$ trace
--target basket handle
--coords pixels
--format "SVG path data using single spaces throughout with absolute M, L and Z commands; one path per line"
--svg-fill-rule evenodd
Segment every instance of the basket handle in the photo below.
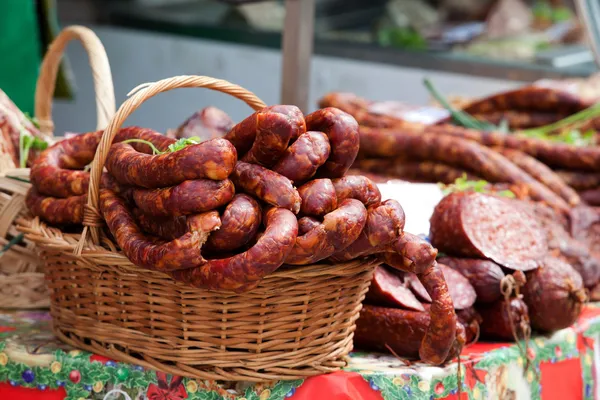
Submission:
M 221 92 L 230 95 L 243 101 L 252 108 L 257 111 L 266 107 L 266 104 L 253 93 L 242 87 L 231 83 L 227 81 L 204 76 L 185 75 L 164 79 L 156 82 L 139 85 L 128 94 L 130 96 L 119 108 L 104 132 L 91 165 L 91 171 L 87 203 L 85 207 L 83 222 L 84 228 L 79 242 L 75 250 L 76 254 L 80 255 L 86 240 L 88 228 L 91 232 L 93 243 L 100 243 L 100 229 L 103 225 L 103 220 L 98 209 L 99 199 L 99 187 L 102 172 L 112 141 L 126 119 L 147 100 L 160 93 L 179 88 L 205 88 Z
M 88 28 L 81 26 L 73 25 L 62 30 L 49 47 L 44 57 L 37 82 L 35 96 L 35 116 L 40 126 L 40 130 L 43 134 L 51 136 L 54 130 L 54 125 L 52 119 L 52 103 L 59 66 L 66 46 L 71 40 L 76 39 L 80 41 L 88 54 L 93 76 L 96 99 L 97 117 L 97 130 L 103 129 L 108 123 L 115 112 L 115 97 L 111 71 L 107 55 L 103 45 L 94 32 Z

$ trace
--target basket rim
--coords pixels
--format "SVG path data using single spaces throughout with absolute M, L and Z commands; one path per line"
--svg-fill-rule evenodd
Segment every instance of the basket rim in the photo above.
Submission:
M 174 280 L 165 273 L 136 266 L 121 252 L 115 244 L 106 237 L 102 238 L 103 245 L 96 245 L 89 239 L 80 254 L 75 253 L 82 235 L 81 233 L 64 233 L 60 229 L 48 225 L 36 217 L 34 218 L 18 218 L 17 223 L 17 229 L 25 234 L 25 238 L 35 243 L 36 246 L 62 252 L 66 255 L 86 259 L 99 265 L 109 263 L 113 266 L 120 268 L 127 272 L 133 272 L 144 275 L 160 276 L 173 281 L 192 290 L 196 288 Z M 306 265 L 292 265 L 284 264 L 275 271 L 263 278 L 263 280 L 278 279 L 292 279 L 296 280 L 325 275 L 332 276 L 346 276 L 356 274 L 356 269 L 363 268 L 365 264 L 382 264 L 374 255 L 340 263 L 320 263 L 310 264 L 310 268 Z M 219 292 L 235 294 L 234 292 L 220 290 Z

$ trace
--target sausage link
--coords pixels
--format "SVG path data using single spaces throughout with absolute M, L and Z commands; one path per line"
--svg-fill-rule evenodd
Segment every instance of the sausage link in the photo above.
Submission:
M 119 183 L 137 186 L 144 188 L 159 188 L 177 185 L 187 180 L 201 179 L 222 180 L 227 178 L 232 172 L 236 162 L 237 156 L 236 150 L 230 142 L 224 139 L 214 139 L 195 145 L 188 146 L 178 151 L 157 155 L 145 154 L 137 151 L 129 144 L 119 143 L 112 145 L 106 161 L 106 167 Z
M 294 182 L 303 182 L 311 178 L 316 172 L 318 168 L 325 164 L 330 154 L 331 148 L 327 136 L 321 132 L 307 132 L 303 134 L 290 146 L 285 151 L 282 156 L 272 169 L 276 172 L 286 177 Z
M 403 125 L 405 122 L 398 118 L 387 114 L 379 113 L 375 113 L 370 110 L 373 103 L 351 93 L 344 93 L 334 92 L 326 95 L 320 99 L 318 104 L 320 108 L 333 107 L 337 108 L 352 115 L 361 126 L 365 126 L 379 128 L 390 128 Z
M 257 201 L 245 194 L 237 194 L 227 206 L 221 218 L 222 224 L 219 230 L 211 234 L 205 246 L 207 250 L 216 251 L 230 251 L 246 245 L 256 234 L 260 226 L 262 218 L 261 208 Z
M 338 200 L 336 196 L 336 191 L 330 179 L 317 179 L 310 181 L 299 188 L 298 192 L 302 200 L 301 209 L 300 209 L 303 214 L 311 216 L 322 216 L 336 209 L 338 204 Z
M 352 175 L 350 176 L 345 176 L 342 178 L 332 180 L 339 203 L 344 200 L 350 198 L 356 199 L 362 202 L 366 208 L 381 202 L 381 194 L 377 186 L 369 179 L 360 175 Z
M 563 181 L 570 186 L 578 191 L 600 187 L 600 172 L 594 172 L 570 171 L 560 170 L 556 172 Z
M 347 199 L 342 202 L 338 208 L 325 216 L 323 222 L 313 229 L 296 239 L 295 244 L 291 252 L 285 260 L 286 264 L 298 265 L 311 264 L 327 258 L 337 251 L 342 250 L 356 240 L 365 226 L 367 218 L 367 210 L 360 201 L 352 199 Z
M 331 259 L 338 262 L 350 260 L 372 254 L 380 253 L 393 242 L 401 237 L 405 221 L 405 214 L 400 204 L 397 201 L 389 199 L 379 204 L 368 208 L 368 212 L 367 221 L 364 228 L 357 239 L 344 249 L 335 253 Z
M 166 242 L 144 234 L 139 227 L 124 200 L 111 190 L 107 189 L 100 189 L 100 210 L 112 234 L 123 252 L 132 263 L 140 267 L 165 272 L 196 267 L 206 262 L 201 254 L 201 247 L 208 237 L 207 233 L 198 231 L 188 232 L 174 240 Z
M 533 198 L 537 200 L 546 202 L 550 205 L 565 212 L 570 208 L 567 202 L 513 163 L 500 154 L 491 149 L 473 142 L 450 136 L 441 133 L 435 134 L 426 133 L 410 130 L 379 131 L 361 127 L 361 149 L 367 156 L 382 157 L 390 157 L 410 153 L 412 157 L 430 161 L 437 161 L 476 172 L 483 178 L 491 182 L 523 183 L 527 185 Z M 428 127 L 427 132 L 434 128 Z M 508 137 L 513 135 L 503 135 Z
M 476 119 L 498 125 L 505 120 L 511 130 L 520 129 L 525 129 L 539 127 L 554 123 L 568 116 L 569 114 L 553 112 L 541 112 L 529 111 L 527 112 L 511 110 L 504 111 L 494 111 L 471 115 Z
M 354 334 L 354 344 L 357 349 L 370 351 L 387 352 L 391 350 L 398 356 L 413 359 L 419 359 L 419 348 L 425 336 L 431 320 L 428 312 L 407 310 L 396 308 L 390 308 L 368 305 L 364 305 L 356 324 L 356 330 Z M 451 348 L 453 353 L 448 352 L 447 361 L 459 354 L 466 340 L 463 326 L 458 321 L 455 325 L 454 334 L 455 339 Z M 447 331 L 452 331 L 448 326 Z
M 528 328 L 530 324 L 528 307 L 521 297 L 516 297 L 507 300 L 503 298 L 499 299 L 495 302 L 478 306 L 478 310 L 483 319 L 481 326 L 481 336 L 487 339 L 504 340 L 515 340 L 513 329 L 519 339 L 524 338 L 524 333 L 523 328 Z
M 462 110 L 470 114 L 478 114 L 496 111 L 514 110 L 552 112 L 560 112 L 570 115 L 582 110 L 590 106 L 590 104 L 579 97 L 568 92 L 555 89 L 537 86 L 525 86 L 517 89 L 496 94 L 471 103 Z
M 490 260 L 467 258 L 441 257 L 437 261 L 459 272 L 469 280 L 477 295 L 477 302 L 482 303 L 490 303 L 496 301 L 502 297 L 501 286 L 501 282 L 505 275 L 500 266 Z
M 31 182 L 36 188 L 39 193 L 48 196 L 63 198 L 87 194 L 89 183 L 89 172 L 81 170 L 92 161 L 101 136 L 101 132 L 94 132 L 80 135 L 58 142 L 41 153 L 36 160 L 31 168 L 30 177 Z
M 312 217 L 304 216 L 306 217 L 303 217 L 298 220 L 299 234 L 301 236 L 305 234 L 316 227 L 322 223 L 318 220 Z
M 384 174 L 387 176 L 415 182 L 440 182 L 446 184 L 452 184 L 459 178 L 466 176 L 468 180 L 478 180 L 481 178 L 465 169 L 453 167 L 442 163 L 427 161 L 417 161 L 389 159 L 363 159 L 356 162 L 353 167 L 356 167 L 363 171 L 379 174 Z
M 234 122 L 227 113 L 215 107 L 206 107 L 191 116 L 175 130 L 174 135 L 177 138 L 185 138 L 198 137 L 203 141 L 222 137 L 233 128 Z
M 420 358 L 425 361 L 436 365 L 444 362 L 455 340 L 456 336 L 455 330 L 449 330 L 448 326 L 452 327 L 456 325 L 457 319 L 452 301 L 441 268 L 434 262 L 429 269 L 422 274 L 418 275 L 419 279 L 433 300 L 430 309 L 430 322 L 420 347 L 419 352 Z
M 249 290 L 257 286 L 263 277 L 273 272 L 281 266 L 294 245 L 297 235 L 297 220 L 293 213 L 285 209 L 277 208 L 266 214 L 266 228 L 265 232 L 250 249 L 245 252 L 222 259 L 211 259 L 205 264 L 196 268 L 176 271 L 171 273 L 174 278 L 192 286 L 216 290 L 230 290 L 238 293 Z
M 133 189 L 133 199 L 136 204 L 144 213 L 158 217 L 175 216 L 200 213 L 221 207 L 230 202 L 234 198 L 235 190 L 233 183 L 227 179 L 220 181 L 216 181 L 205 179 L 200 179 L 196 180 L 187 180 L 175 186 L 158 189 Z
M 84 206 L 87 201 L 87 194 L 76 196 L 72 196 L 65 198 L 58 198 L 41 195 L 33 185 L 26 194 L 26 205 L 32 214 L 51 224 L 60 225 L 67 224 L 81 224 L 83 219 Z
M 299 212 L 301 204 L 301 198 L 289 179 L 279 174 L 258 165 L 242 162 L 238 162 L 230 178 L 233 182 L 236 188 L 261 200 L 276 207 L 286 208 L 292 211 L 296 214 Z
M 174 240 L 184 235 L 185 233 L 195 231 L 212 232 L 220 228 L 221 224 L 221 220 L 217 211 L 210 211 L 205 213 L 193 215 L 172 217 L 156 217 L 143 213 L 140 209 L 136 208 L 132 211 L 136 221 L 144 232 L 165 240 Z
M 347 171 L 353 163 L 358 153 L 360 141 L 358 130 L 358 124 L 352 116 L 338 109 L 332 107 L 319 110 L 306 116 L 306 125 L 308 130 L 324 132 L 327 136 L 331 147 L 331 153 L 326 163 L 319 169 L 317 173 L 320 177 L 331 178 L 341 178 Z
M 167 151 L 169 145 L 175 143 L 174 139 L 163 135 L 151 129 L 134 126 L 120 129 L 118 133 L 115 136 L 113 143 L 118 143 L 130 139 L 138 139 L 150 142 L 160 151 Z M 131 145 L 135 150 L 148 154 L 152 154 L 152 148 L 146 144 L 142 143 L 132 142 Z
M 515 149 L 495 149 L 531 176 L 551 189 L 555 193 L 562 197 L 570 206 L 575 206 L 581 202 L 579 195 L 560 178 L 557 174 L 544 164 L 530 156 L 517 150 Z
M 240 159 L 246 162 L 271 167 L 282 157 L 291 139 L 296 138 L 306 130 L 304 119 L 298 117 L 302 113 L 294 106 L 277 106 L 275 107 L 268 107 L 256 112 L 232 128 L 224 138 L 230 141 L 237 149 Z
M 417 274 L 422 274 L 430 267 L 437 257 L 437 249 L 431 246 L 428 242 L 421 238 L 405 231 L 393 244 L 386 249 L 386 251 L 381 253 L 382 261 L 392 267 L 400 270 Z
M 479 131 L 451 125 L 438 125 L 420 128 L 429 134 L 451 136 L 478 142 L 486 146 L 497 146 L 511 148 L 519 150 L 532 156 L 549 166 L 559 168 L 590 171 L 594 172 L 600 170 L 600 146 L 579 146 L 554 142 L 542 139 L 529 137 L 518 133 L 507 135 L 501 132 Z M 361 151 L 363 148 L 362 137 L 361 139 Z
M 598 188 L 585 190 L 581 192 L 580 193 L 582 200 L 589 205 L 594 206 L 600 206 L 600 187 Z

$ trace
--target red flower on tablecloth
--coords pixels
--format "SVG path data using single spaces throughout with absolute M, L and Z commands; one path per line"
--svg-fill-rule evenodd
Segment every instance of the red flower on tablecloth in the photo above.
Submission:
M 149 400 L 182 400 L 187 398 L 187 393 L 182 383 L 184 377 L 173 376 L 170 383 L 167 383 L 167 375 L 162 372 L 157 372 L 158 385 L 154 384 L 150 384 L 148 388 L 147 394 L 146 394 Z
M 7 326 L 0 326 L 0 333 L 9 332 L 16 330 L 16 328 L 15 327 Z

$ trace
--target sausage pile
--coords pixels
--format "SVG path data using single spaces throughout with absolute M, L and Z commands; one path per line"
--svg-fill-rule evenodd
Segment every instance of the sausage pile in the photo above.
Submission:
M 264 108 L 232 127 L 226 115 L 213 109 L 195 114 L 172 134 L 183 141 L 161 135 L 149 129 L 129 127 L 118 132 L 109 151 L 100 188 L 100 210 L 110 233 L 124 253 L 137 266 L 164 272 L 179 281 L 195 287 L 240 292 L 252 289 L 266 276 L 284 264 L 307 265 L 322 262 L 337 263 L 379 254 L 392 269 L 414 273 L 430 303 L 416 351 L 423 361 L 438 364 L 460 351 L 465 340 L 457 324 L 455 312 L 442 270 L 435 262 L 436 250 L 424 240 L 403 231 L 405 219 L 403 208 L 394 200 L 383 201 L 376 185 L 366 177 L 346 175 L 359 151 L 358 123 L 350 115 L 336 108 L 325 108 L 305 116 L 296 107 L 279 105 Z M 92 160 L 102 132 L 93 132 L 70 138 L 47 149 L 36 162 L 31 171 L 32 188 L 27 197 L 27 204 L 33 214 L 54 225 L 81 224 L 90 179 L 86 167 Z M 202 135 L 203 140 L 196 142 L 195 135 Z
M 390 114 L 377 114 L 381 110 L 368 101 L 347 93 L 333 93 L 325 96 L 319 103 L 323 106 L 336 106 L 354 115 L 360 125 L 361 155 L 352 167 L 359 173 L 368 172 L 375 180 L 377 176 L 397 178 L 418 182 L 438 182 L 449 184 L 462 177 L 472 180 L 487 180 L 493 188 L 508 185 L 520 200 L 534 200 L 538 212 L 548 206 L 553 210 L 545 210 L 566 223 L 556 229 L 560 238 L 550 241 L 551 248 L 581 273 L 586 287 L 592 289 L 598 273 L 583 272 L 583 269 L 597 271 L 600 260 L 600 149 L 598 145 L 578 146 L 525 136 L 517 132 L 510 134 L 469 129 L 452 125 L 444 121 L 434 125 L 412 122 Z M 516 90 L 488 97 L 465 106 L 464 110 L 472 115 L 488 115 L 502 113 L 503 117 L 517 113 L 546 121 L 551 116 L 555 119 L 569 116 L 590 106 L 590 101 L 557 89 L 535 86 L 528 86 Z M 598 130 L 600 118 L 594 118 L 578 129 L 583 132 L 588 129 Z M 514 128 L 539 125 L 531 122 L 515 124 Z M 580 224 L 582 214 L 589 223 Z
M 476 308 L 483 318 L 481 329 L 482 336 L 497 339 L 510 339 L 527 331 L 527 324 L 539 332 L 550 332 L 571 326 L 580 314 L 587 297 L 582 274 L 593 287 L 600 277 L 600 267 L 581 264 L 589 261 L 589 257 L 581 257 L 577 260 L 569 259 L 568 244 L 563 242 L 565 248 L 557 247 L 557 221 L 551 227 L 548 217 L 542 219 L 541 214 L 554 212 L 549 207 L 536 211 L 533 207 L 546 207 L 542 205 L 473 192 L 462 192 L 448 195 L 437 206 L 431 219 L 430 238 L 433 245 L 451 258 L 445 257 L 440 260 L 460 272 L 470 281 L 478 295 Z M 576 271 L 571 265 L 579 265 L 580 272 Z

